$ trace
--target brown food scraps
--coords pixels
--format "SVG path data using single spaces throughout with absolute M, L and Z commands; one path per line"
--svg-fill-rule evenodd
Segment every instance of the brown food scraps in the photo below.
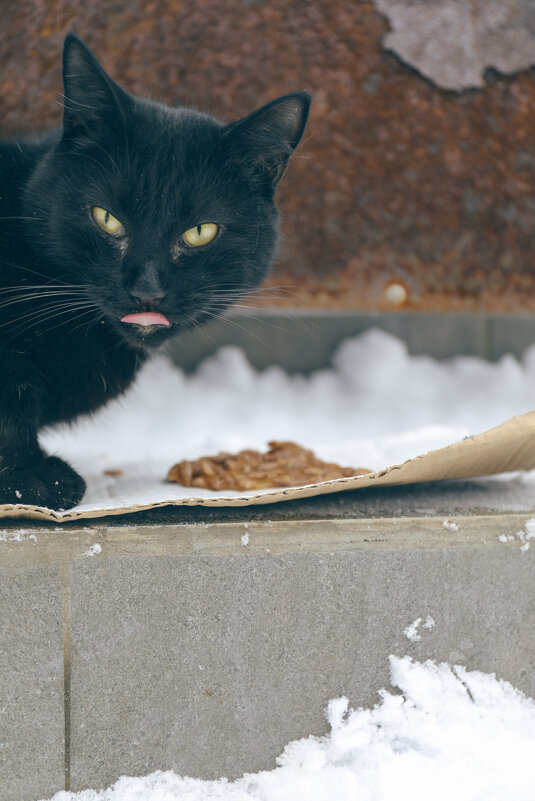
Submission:
M 179 462 L 168 471 L 167 480 L 183 485 L 215 490 L 233 490 L 237 491 L 297 486 L 341 478 L 366 474 L 371 471 L 362 468 L 342 467 L 334 463 L 326 463 L 316 458 L 313 452 L 292 442 L 281 442 L 273 441 L 268 443 L 270 448 L 265 454 L 255 450 L 244 450 L 236 454 L 220 453 L 215 456 L 202 457 L 196 460 Z

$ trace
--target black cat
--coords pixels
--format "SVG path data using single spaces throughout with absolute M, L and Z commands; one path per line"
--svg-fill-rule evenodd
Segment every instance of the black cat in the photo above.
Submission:
M 126 389 L 151 350 L 176 334 L 202 323 L 260 284 L 273 257 L 277 238 L 277 216 L 273 192 L 304 129 L 310 100 L 304 91 L 282 96 L 243 119 L 227 125 L 205 114 L 183 108 L 171 108 L 129 95 L 109 78 L 84 44 L 73 33 L 66 37 L 63 58 L 65 108 L 62 128 L 41 137 L 0 144 L 0 503 L 27 503 L 63 510 L 81 501 L 86 482 L 63 460 L 43 453 L 36 435 L 41 427 L 92 412 Z

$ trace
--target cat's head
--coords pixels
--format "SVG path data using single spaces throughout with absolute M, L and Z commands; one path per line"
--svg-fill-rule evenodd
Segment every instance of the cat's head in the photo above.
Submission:
M 64 51 L 65 112 L 61 136 L 39 165 L 25 192 L 28 212 L 41 220 L 39 246 L 65 282 L 88 285 L 87 293 L 102 316 L 133 346 L 157 345 L 175 333 L 219 315 L 228 305 L 261 283 L 273 258 L 277 237 L 277 215 L 273 193 L 304 130 L 310 101 L 305 91 L 282 96 L 235 123 L 225 124 L 206 114 L 184 108 L 173 108 L 131 96 L 111 80 L 90 52 L 74 34 L 67 35 Z

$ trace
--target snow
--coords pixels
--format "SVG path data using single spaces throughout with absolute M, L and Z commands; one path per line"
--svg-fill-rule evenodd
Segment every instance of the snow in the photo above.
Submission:
M 529 550 L 531 540 L 535 539 L 535 518 L 530 518 L 524 525 L 524 529 L 517 531 L 516 535 L 508 534 L 503 534 L 499 535 L 498 540 L 503 543 L 509 543 L 517 540 L 521 542 L 520 551 L 525 552 Z
M 423 618 L 419 617 L 410 624 L 403 630 L 403 634 L 412 642 L 418 642 L 422 640 L 422 637 L 418 630 Z M 432 629 L 435 625 L 435 621 L 432 617 L 428 615 L 423 624 L 423 628 L 428 629 Z
M 90 556 L 99 555 L 102 551 L 102 546 L 98 543 L 94 543 L 96 544 L 91 545 L 88 549 L 83 555 L 86 556 Z
M 421 641 L 421 636 L 418 632 L 418 628 L 423 618 L 418 618 L 410 624 L 403 630 L 403 634 L 412 642 Z
M 508 354 L 495 363 L 463 355 L 441 363 L 427 356 L 410 356 L 404 343 L 379 329 L 371 329 L 342 343 L 335 355 L 332 368 L 317 371 L 308 376 L 288 374 L 275 365 L 259 373 L 252 368 L 240 348 L 224 347 L 201 364 L 194 375 L 188 376 L 160 355 L 144 367 L 135 385 L 124 396 L 90 418 L 81 419 L 74 427 L 62 427 L 44 432 L 41 438 L 44 448 L 69 460 L 88 482 L 88 491 L 78 511 L 184 499 L 244 494 L 183 488 L 163 481 L 168 470 L 176 461 L 245 448 L 264 449 L 270 439 L 290 439 L 315 450 L 319 457 L 355 467 L 379 469 L 483 431 L 533 408 L 535 395 L 535 346 L 528 349 L 521 363 Z M 104 475 L 105 470 L 121 470 L 121 475 Z M 528 473 L 521 480 L 533 480 Z
M 524 524 L 524 529 L 517 532 L 516 537 L 523 543 L 520 549 L 523 553 L 530 549 L 530 540 L 535 539 L 535 518 L 531 518 Z
M 244 521 L 243 526 L 246 531 L 245 532 L 241 537 L 241 544 L 244 546 L 248 545 L 250 540 L 250 536 L 248 531 L 247 531 L 249 523 Z
M 31 540 L 35 543 L 37 543 L 37 536 L 33 533 L 31 529 L 20 529 L 20 528 L 15 531 L 11 530 L 4 530 L 0 531 L 0 542 L 15 542 L 19 543 L 27 540 Z
M 313 736 L 292 742 L 284 750 L 274 770 L 246 775 L 235 781 L 207 781 L 181 777 L 170 771 L 157 771 L 145 777 L 122 777 L 112 787 L 100 791 L 88 790 L 77 793 L 59 792 L 52 801 L 334 801 L 504 801 L 532 801 L 535 797 L 535 703 L 506 682 L 496 679 L 494 675 L 427 661 L 422 663 L 392 656 L 390 660 L 391 682 L 400 692 L 380 691 L 380 702 L 375 707 L 351 710 L 345 697 L 331 700 L 326 713 L 331 731 L 324 737 Z
M 514 535 L 509 535 L 501 534 L 498 538 L 499 541 L 503 543 L 514 541 L 515 538 Z

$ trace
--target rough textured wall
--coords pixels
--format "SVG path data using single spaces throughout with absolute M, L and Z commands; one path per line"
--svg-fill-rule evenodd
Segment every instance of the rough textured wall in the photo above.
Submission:
M 465 0 L 377 0 L 377 4 L 352 0 L 268 0 L 97 0 L 84 6 L 74 0 L 0 0 L 3 26 L 0 36 L 0 125 L 3 135 L 60 122 L 60 55 L 64 33 L 71 28 L 86 40 L 112 76 L 128 90 L 174 103 L 192 104 L 232 120 L 284 92 L 306 87 L 315 99 L 308 131 L 279 191 L 284 237 L 272 285 L 298 288 L 278 298 L 277 303 L 362 309 L 379 308 L 510 310 L 535 310 L 535 70 L 528 68 L 514 76 L 482 71 L 488 64 L 504 69 L 497 60 L 477 60 L 480 88 L 460 92 L 441 89 L 432 81 L 450 75 L 456 49 L 444 50 L 437 62 L 433 39 L 438 34 L 422 11 L 428 4 L 442 14 L 446 6 L 476 10 L 480 24 L 501 5 L 509 9 L 504 25 L 522 31 L 522 65 L 528 66 L 531 23 L 525 0 Z M 425 67 L 422 52 L 432 53 L 434 73 L 424 78 Z M 410 36 L 402 35 L 411 11 Z M 452 26 L 452 38 L 461 36 L 459 24 Z

